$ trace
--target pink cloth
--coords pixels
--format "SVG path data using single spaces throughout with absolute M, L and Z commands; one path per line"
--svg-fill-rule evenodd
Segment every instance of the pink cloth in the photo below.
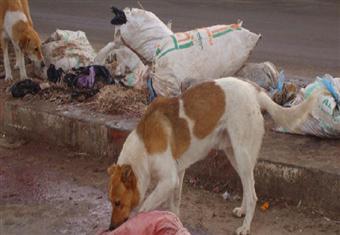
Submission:
M 164 211 L 152 211 L 150 212 L 141 213 L 136 216 L 130 219 L 119 227 L 113 231 L 109 232 L 103 232 L 96 235 L 137 235 L 135 234 L 142 235 L 190 235 L 187 229 L 183 227 L 183 225 L 179 219 L 176 215 L 170 212 Z

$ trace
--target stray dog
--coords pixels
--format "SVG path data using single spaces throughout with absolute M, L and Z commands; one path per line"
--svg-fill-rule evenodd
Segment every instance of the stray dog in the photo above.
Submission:
M 27 75 L 25 65 L 24 55 L 27 55 L 34 63 L 36 67 L 45 67 L 41 47 L 41 41 L 37 32 L 33 29 L 33 25 L 28 4 L 28 0 L 0 0 L 0 33 L 1 45 L 4 57 L 5 74 L 6 72 L 5 80 L 12 80 L 12 75 L 8 51 L 8 44 L 10 40 L 14 46 L 16 57 L 16 63 L 15 67 L 20 69 L 20 79 L 26 79 Z
M 109 197 L 112 204 L 112 214 L 110 230 L 114 229 L 128 219 L 132 209 L 139 207 L 140 212 L 153 210 L 167 201 L 170 209 L 178 215 L 180 205 L 182 185 L 185 169 L 207 156 L 211 149 L 219 149 L 224 151 L 232 165 L 240 176 L 243 188 L 243 198 L 241 206 L 234 209 L 233 214 L 238 217 L 246 216 L 242 226 L 236 230 L 236 234 L 249 234 L 257 199 L 254 184 L 254 169 L 261 146 L 264 133 L 264 120 L 260 109 L 268 112 L 276 123 L 285 128 L 293 129 L 308 116 L 316 100 L 317 94 L 313 95 L 302 103 L 291 108 L 284 108 L 274 103 L 271 99 L 258 85 L 231 77 L 211 81 L 202 83 L 190 88 L 179 97 L 173 98 L 167 98 L 159 97 L 151 104 L 135 130 L 130 133 L 125 142 L 117 163 L 107 169 L 110 176 L 109 189 Z M 155 188 L 145 200 L 146 191 L 149 187 L 151 178 L 156 179 L 157 183 Z

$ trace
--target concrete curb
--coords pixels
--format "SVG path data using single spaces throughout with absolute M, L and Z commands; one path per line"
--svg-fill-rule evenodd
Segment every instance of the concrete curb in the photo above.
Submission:
M 72 105 L 59 106 L 43 103 L 25 103 L 19 100 L 11 100 L 9 101 L 0 101 L 0 130 L 10 136 L 18 136 L 38 141 L 42 141 L 75 149 L 80 152 L 85 152 L 100 157 L 109 157 L 115 161 L 127 135 L 136 125 L 137 119 L 126 119 L 121 116 L 113 116 L 94 113 Z M 255 172 L 257 193 L 261 197 L 284 198 L 296 204 L 300 201 L 306 206 L 314 207 L 326 211 L 329 216 L 334 217 L 340 210 L 340 171 L 327 172 L 322 169 L 308 167 L 262 158 L 258 162 Z M 228 189 L 241 189 L 240 182 L 237 175 L 230 165 L 226 157 L 218 151 L 211 157 L 197 163 L 187 171 L 187 179 L 197 179 L 206 188 L 211 190 L 218 186 L 221 191 Z

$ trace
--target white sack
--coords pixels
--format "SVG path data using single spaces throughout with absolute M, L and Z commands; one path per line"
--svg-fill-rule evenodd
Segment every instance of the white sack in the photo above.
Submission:
M 218 25 L 206 28 L 202 28 L 182 33 L 178 33 L 171 35 L 159 42 L 154 61 L 152 78 L 154 88 L 157 94 L 163 96 L 178 96 L 183 89 L 183 84 L 187 87 L 191 83 L 196 83 L 201 80 L 214 79 L 234 75 L 242 66 L 246 61 L 250 53 L 256 45 L 261 35 L 255 34 L 244 28 L 239 24 L 234 24 L 230 25 Z
M 42 48 L 45 58 L 47 65 L 54 64 L 57 68 L 61 68 L 65 71 L 83 66 L 87 66 L 93 63 L 96 54 L 93 48 L 89 42 L 87 38 L 85 33 L 81 31 L 58 30 L 59 29 L 55 32 L 43 43 Z

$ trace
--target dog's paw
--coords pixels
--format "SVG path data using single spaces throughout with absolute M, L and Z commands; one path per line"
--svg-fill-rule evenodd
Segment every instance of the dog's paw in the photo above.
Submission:
M 20 80 L 32 79 L 26 75 L 27 76 L 20 76 Z
M 237 207 L 233 209 L 232 213 L 234 217 L 241 218 L 245 215 L 245 210 L 241 207 Z
M 249 228 L 245 226 L 240 226 L 242 227 L 237 228 L 234 234 L 237 235 L 249 235 L 250 233 L 250 228 Z
M 13 80 L 13 77 L 10 75 L 6 75 L 5 80 L 5 81 L 9 81 Z

